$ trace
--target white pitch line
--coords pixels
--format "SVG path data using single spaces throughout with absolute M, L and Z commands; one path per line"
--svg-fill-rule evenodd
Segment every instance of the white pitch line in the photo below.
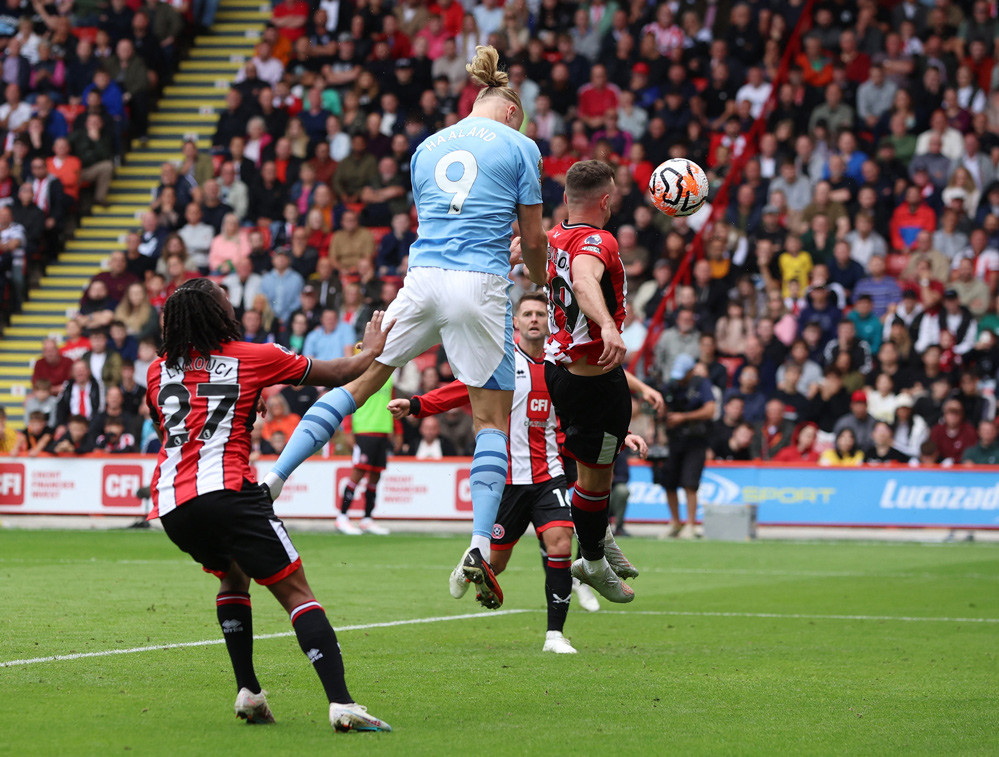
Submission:
M 606 610 L 601 609 L 600 614 L 661 616 L 706 617 L 752 618 L 765 619 L 845 620 L 868 621 L 931 622 L 954 623 L 999 623 L 999 618 L 932 617 L 906 616 L 837 615 L 781 613 L 723 612 L 699 611 L 644 611 Z
M 60 655 L 0 662 L 0 668 L 18 666 L 57 661 L 64 661 L 174 649 L 209 646 L 223 644 L 225 639 L 206 640 L 120 649 L 114 649 L 95 652 Z M 491 612 L 485 612 L 381 622 L 338 627 L 334 630 L 339 632 L 422 624 L 477 618 L 493 617 L 531 612 L 533 610 L 519 609 L 510 609 Z M 294 630 L 271 634 L 255 635 L 254 640 L 262 640 L 294 636 Z

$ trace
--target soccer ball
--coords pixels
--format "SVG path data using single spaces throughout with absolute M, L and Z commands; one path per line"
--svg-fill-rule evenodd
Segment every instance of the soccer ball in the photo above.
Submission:
M 649 184 L 649 190 L 655 207 L 668 216 L 688 216 L 700 209 L 708 197 L 709 185 L 705 172 L 698 164 L 683 158 L 673 158 L 665 161 L 653 171 Z

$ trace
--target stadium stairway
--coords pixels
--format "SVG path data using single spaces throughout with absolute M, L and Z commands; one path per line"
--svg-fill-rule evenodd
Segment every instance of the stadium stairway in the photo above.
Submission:
M 76 308 L 85 286 L 101 269 L 111 251 L 124 248 L 125 233 L 138 227 L 140 214 L 148 208 L 164 161 L 179 160 L 184 137 L 197 133 L 199 149 L 209 149 L 216 126 L 218 112 L 224 107 L 225 95 L 240 67 L 252 54 L 263 27 L 271 15 L 271 5 L 252 0 L 222 0 L 210 34 L 197 37 L 170 85 L 165 87 L 156 111 L 150 115 L 148 139 L 143 143 L 136 140 L 113 178 L 107 207 L 95 207 L 91 215 L 84 217 L 60 257 L 47 269 L 38 286 L 32 289 L 21 313 L 14 315 L 0 338 L 0 401 L 12 425 L 21 428 L 23 400 L 30 387 L 33 362 L 39 357 L 43 338 L 63 335 L 68 314 Z

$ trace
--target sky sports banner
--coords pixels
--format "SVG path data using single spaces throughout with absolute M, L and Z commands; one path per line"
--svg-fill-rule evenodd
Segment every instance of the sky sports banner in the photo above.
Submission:
M 899 467 L 840 468 L 727 465 L 722 464 L 706 467 L 698 492 L 700 504 L 732 505 L 756 503 L 758 524 L 790 525 L 999 527 L 999 471 L 958 468 L 928 470 Z M 629 503 L 626 517 L 630 520 L 661 520 L 667 509 L 665 491 L 653 482 L 651 468 L 646 465 L 632 465 Z M 686 500 L 681 489 L 681 503 Z
M 852 469 L 768 467 L 717 465 L 706 468 L 699 492 L 701 504 L 757 504 L 760 524 L 902 526 L 999 527 L 999 477 L 995 471 L 959 469 L 860 468 Z M 0 460 L 0 514 L 144 515 L 145 507 L 135 493 L 151 479 L 156 460 L 150 457 L 111 456 L 76 458 L 7 458 Z M 375 516 L 396 519 L 471 519 L 468 457 L 433 463 L 401 459 L 392 460 L 380 483 Z M 275 507 L 281 517 L 333 518 L 352 464 L 345 458 L 311 460 L 292 475 Z M 653 483 L 649 465 L 633 465 L 627 519 L 660 522 L 669 519 L 664 490 Z M 354 496 L 358 516 L 363 510 L 364 496 Z M 272 465 L 269 461 L 257 465 L 258 477 Z

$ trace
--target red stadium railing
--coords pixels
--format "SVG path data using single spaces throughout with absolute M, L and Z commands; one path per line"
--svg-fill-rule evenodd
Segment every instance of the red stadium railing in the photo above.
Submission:
M 653 348 L 663 329 L 666 310 L 673 302 L 677 283 L 689 281 L 693 261 L 702 257 L 705 237 L 710 233 L 718 219 L 727 212 L 730 190 L 740 180 L 744 166 L 757 153 L 760 138 L 765 130 L 767 120 L 776 102 L 780 86 L 787 80 L 793 58 L 799 50 L 801 38 L 811 25 L 811 11 L 815 0 L 806 0 L 798 20 L 788 39 L 770 95 L 760 115 L 755 121 L 747 134 L 746 145 L 742 153 L 733 159 L 730 170 L 717 192 L 712 204 L 711 215 L 692 240 L 687 253 L 681 260 L 664 295 L 650 321 L 645 341 L 630 363 L 629 368 L 634 374 L 641 363 L 647 373 Z

